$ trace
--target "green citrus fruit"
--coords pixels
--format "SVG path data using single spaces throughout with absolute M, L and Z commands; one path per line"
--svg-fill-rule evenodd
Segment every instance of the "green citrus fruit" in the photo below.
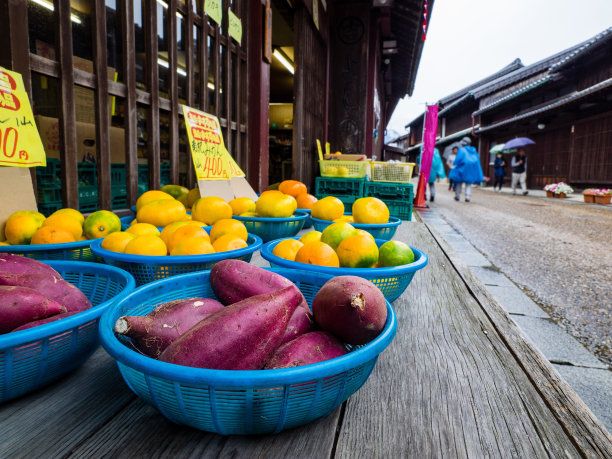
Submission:
M 389 267 L 403 265 L 413 263 L 415 259 L 415 255 L 408 245 L 400 241 L 389 241 L 380 246 L 379 252 L 378 267 Z

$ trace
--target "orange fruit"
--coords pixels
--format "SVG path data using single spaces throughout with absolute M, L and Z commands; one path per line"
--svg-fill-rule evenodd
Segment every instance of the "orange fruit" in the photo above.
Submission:
M 232 208 L 224 199 L 212 196 L 209 196 L 198 199 L 192 206 L 192 218 L 199 221 L 203 222 L 207 225 L 212 225 L 217 221 L 223 219 L 230 219 L 232 216 Z
M 168 200 L 163 200 L 151 201 L 141 207 L 137 212 L 137 220 L 141 223 L 149 223 L 157 227 L 164 227 L 174 222 L 183 220 L 186 216 L 186 210 L 184 205 L 180 202 L 174 199 Z
M 377 245 L 371 238 L 361 234 L 357 234 L 346 238 L 341 242 L 337 249 L 338 258 L 342 267 L 355 268 L 372 268 L 378 261 L 379 251 Z
M 51 213 L 50 217 L 57 215 L 68 215 L 76 219 L 83 225 L 85 219 L 82 213 L 77 210 L 70 208 L 63 208 L 56 211 L 52 214 Z
M 312 217 L 319 219 L 332 221 L 343 216 L 345 210 L 343 202 L 337 198 L 332 196 L 328 196 L 315 202 L 312 207 L 311 213 Z
M 19 213 L 18 215 L 12 214 L 7 221 L 5 225 L 5 237 L 8 243 L 12 245 L 25 245 L 30 244 L 32 238 L 42 225 L 45 219 L 44 216 L 37 215 L 33 212 L 32 214 Z
M 240 215 L 246 212 L 255 211 L 256 208 L 255 201 L 247 197 L 239 197 L 232 200 L 228 203 L 232 209 L 232 215 Z
M 176 256 L 189 255 L 197 255 L 213 253 L 215 252 L 215 250 L 207 237 L 194 236 L 184 238 L 170 251 L 170 255 Z
M 397 266 L 407 264 L 414 262 L 415 258 L 414 252 L 412 250 L 408 245 L 400 241 L 388 241 L 380 247 L 379 252 L 378 265 L 381 267 Z
M 298 209 L 311 209 L 314 203 L 317 202 L 317 198 L 311 194 L 307 193 L 300 193 L 296 198 Z
M 12 218 L 25 215 L 36 216 L 38 220 L 40 220 L 41 224 L 46 219 L 45 215 L 39 212 L 35 211 L 17 211 L 13 213 L 8 217 L 7 222 Z
M 91 239 L 100 238 L 117 231 L 121 231 L 121 222 L 118 216 L 111 212 L 106 210 L 99 210 L 89 215 L 85 220 L 83 227 L 86 238 Z
M 304 244 L 308 242 L 319 241 L 321 240 L 321 232 L 314 230 L 312 230 L 302 235 L 299 240 L 301 242 Z
M 7 246 L 11 245 L 7 242 L 3 241 L 1 243 L 0 241 L 0 245 L 3 246 Z
M 131 234 L 135 236 L 139 236 L 149 234 L 157 236 L 160 236 L 160 232 L 157 227 L 149 223 L 137 223 L 131 226 L 124 232 Z
M 163 256 L 167 254 L 167 247 L 160 237 L 152 235 L 144 235 L 136 237 L 132 240 L 128 242 L 123 252 L 127 254 L 138 255 Z
M 138 223 L 138 221 L 135 217 L 130 223 L 130 226 L 132 226 Z
M 71 216 L 64 214 L 65 215 L 60 214 L 58 215 L 53 215 L 49 217 L 44 221 L 42 226 L 51 226 L 56 228 L 65 230 L 71 233 L 75 240 L 79 240 L 83 233 L 83 227 L 81 223 L 75 218 Z
M 76 240 L 71 232 L 63 229 L 50 226 L 42 227 L 35 232 L 31 239 L 31 244 L 52 244 L 70 242 L 75 242 Z
M 285 193 L 283 193 L 277 189 L 269 189 L 262 192 L 259 197 L 266 195 L 272 194 L 281 195 Z
M 389 210 L 386 204 L 380 199 L 373 197 L 367 197 L 363 198 L 360 198 L 355 201 L 352 206 L 352 213 L 355 223 L 377 224 L 382 223 L 387 223 L 389 220 Z
M 194 203 L 201 197 L 200 195 L 200 191 L 198 187 L 197 187 L 190 190 L 187 196 L 187 208 L 192 208 Z
M 189 222 L 185 221 L 180 221 L 178 222 L 174 222 L 164 227 L 160 234 L 160 236 L 166 245 L 170 244 L 169 243 L 170 238 L 174 231 L 183 226 L 189 224 Z
M 137 212 L 145 205 L 151 202 L 161 200 L 174 200 L 174 197 L 169 194 L 159 190 L 149 190 L 141 195 L 137 200 L 136 204 L 136 208 Z
M 300 194 L 307 193 L 307 188 L 305 184 L 301 182 L 294 180 L 284 180 L 279 185 L 278 190 L 295 198 Z
M 297 207 L 297 203 L 294 197 L 280 193 L 263 193 L 258 199 L 256 203 L 256 211 L 258 215 L 262 217 L 283 218 L 292 216 Z
M 352 215 L 343 215 L 342 217 L 332 220 L 335 222 L 341 222 L 354 223 L 354 219 Z
M 244 224 L 240 221 L 232 219 L 223 219 L 216 222 L 212 227 L 210 231 L 210 239 L 213 244 L 216 239 L 227 234 L 232 234 L 236 236 L 245 241 L 247 241 L 248 235 L 247 230 Z
M 357 229 L 357 233 L 361 234 L 370 238 L 373 240 L 375 240 L 374 236 L 369 232 L 366 230 L 361 229 Z
M 115 252 L 123 253 L 127 244 L 136 237 L 134 235 L 127 232 L 118 231 L 110 234 L 104 238 L 100 245 L 104 249 Z
M 205 239 L 210 243 L 210 238 L 208 233 L 202 228 L 196 225 L 190 225 L 188 224 L 176 229 L 171 235 L 168 240 L 167 246 L 169 251 L 167 252 L 172 253 L 173 250 L 183 239 L 191 237 L 201 237 Z
M 214 241 L 212 245 L 216 252 L 221 252 L 235 250 L 249 246 L 246 242 L 233 234 L 225 234 Z
M 337 254 L 329 245 L 319 241 L 312 242 L 308 242 L 301 247 L 296 254 L 295 261 L 308 264 L 333 267 L 339 267 L 339 259 Z
M 304 246 L 303 242 L 293 239 L 285 239 L 276 244 L 272 252 L 275 255 L 281 258 L 289 260 L 294 261 L 297 253 L 300 248 Z
M 342 241 L 349 236 L 358 234 L 356 230 L 353 226 L 348 223 L 344 222 L 338 222 L 331 224 L 324 229 L 321 235 L 321 241 L 329 245 L 332 249 L 337 250 L 337 248 Z
M 242 214 L 240 214 L 240 216 L 245 217 L 259 217 L 259 216 L 256 212 L 252 211 L 249 211 Z

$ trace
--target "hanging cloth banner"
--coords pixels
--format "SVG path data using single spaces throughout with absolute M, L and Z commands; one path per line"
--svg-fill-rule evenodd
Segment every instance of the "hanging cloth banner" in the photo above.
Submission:
M 26 167 L 41 166 L 46 166 L 46 154 L 35 122 L 28 95 L 25 89 L 22 77 L 19 73 L 13 72 L 0 67 L 0 166 Z
M 423 149 L 421 159 L 421 169 L 425 174 L 426 184 L 430 174 L 437 133 L 438 115 L 438 105 L 429 105 L 426 110 L 423 137 Z

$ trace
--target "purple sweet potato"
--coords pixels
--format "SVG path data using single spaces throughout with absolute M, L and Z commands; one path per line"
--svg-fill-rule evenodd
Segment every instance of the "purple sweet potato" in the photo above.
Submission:
M 45 273 L 50 274 L 58 278 L 62 278 L 57 271 L 56 271 L 48 265 L 37 260 L 17 255 L 0 253 L 0 272 L 15 274 L 24 274 Z
M 276 273 L 269 271 L 248 263 L 241 260 L 227 259 L 217 263 L 211 268 L 210 279 L 211 286 L 215 294 L 223 304 L 228 305 L 241 301 L 252 296 L 273 292 L 295 284 L 288 279 Z M 306 301 L 302 296 L 302 306 L 308 308 Z
M 43 319 L 27 323 L 11 331 L 14 332 L 31 328 L 48 323 L 63 319 L 64 318 L 69 317 L 73 315 L 78 314 L 79 311 L 75 311 L 73 312 L 69 312 L 57 314 Z
M 372 340 L 379 335 L 386 323 L 387 313 L 385 297 L 379 289 L 371 281 L 355 276 L 338 276 L 326 282 L 315 296 L 312 305 L 314 318 L 321 329 L 331 332 L 348 344 L 364 344 Z
M 284 336 L 281 342 L 282 345 L 304 334 L 315 330 L 315 322 L 312 313 L 308 307 L 298 306 L 291 317 Z
M 25 287 L 33 289 L 64 306 L 68 312 L 79 312 L 91 308 L 92 306 L 88 298 L 74 285 L 62 279 L 59 274 L 51 275 L 46 273 L 30 274 L 10 274 L 0 272 L 0 285 L 16 286 Z
M 271 369 L 288 368 L 315 363 L 341 356 L 346 354 L 347 350 L 343 343 L 330 333 L 322 331 L 316 331 L 304 334 L 285 344 L 279 347 L 270 359 L 265 365 L 264 369 Z
M 66 308 L 55 301 L 48 298 L 44 295 L 32 289 L 24 287 L 6 286 L 0 286 L 0 334 L 9 332 L 22 325 L 58 314 L 66 312 Z
M 203 319 L 221 310 L 225 307 L 216 300 L 207 298 L 192 298 L 171 301 L 158 306 L 146 316 L 124 316 L 117 319 L 114 330 L 118 334 L 125 335 L 132 338 L 137 348 L 145 354 L 156 358 L 174 341 Z
M 171 363 L 193 367 L 230 370 L 260 370 L 279 346 L 290 318 L 303 297 L 295 287 L 287 287 L 276 292 L 257 295 L 231 305 L 201 321 L 170 345 L 160 356 L 160 360 Z

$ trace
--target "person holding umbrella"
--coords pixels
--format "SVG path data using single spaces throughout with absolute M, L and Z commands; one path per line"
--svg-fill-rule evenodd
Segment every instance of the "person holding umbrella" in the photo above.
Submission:
M 518 153 L 511 159 L 512 175 L 512 179 L 511 186 L 513 191 L 513 195 L 516 195 L 517 184 L 520 184 L 523 196 L 528 194 L 526 183 L 526 178 L 527 160 L 524 147 L 534 144 L 536 143 L 527 137 L 518 137 L 507 142 L 504 146 L 505 151 L 518 148 Z
M 471 146 L 471 139 L 465 136 L 461 141 L 461 147 L 458 151 L 453 165 L 453 169 L 449 172 L 449 178 L 456 182 L 455 197 L 456 202 L 460 200 L 461 192 L 465 183 L 465 202 L 470 202 L 471 196 L 471 185 L 477 183 L 481 183 L 484 179 L 479 156 L 477 150 Z

